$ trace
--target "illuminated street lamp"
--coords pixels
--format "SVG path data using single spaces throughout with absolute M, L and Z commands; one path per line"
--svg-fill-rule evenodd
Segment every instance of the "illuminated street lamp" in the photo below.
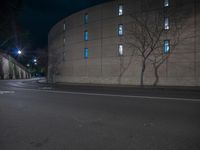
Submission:
M 35 57 L 33 61 L 35 63 L 37 63 L 37 59 Z
M 38 60 L 35 58 L 33 60 L 34 65 L 37 65 Z
M 17 52 L 18 55 L 21 55 L 22 53 L 21 49 L 20 51 L 19 49 Z

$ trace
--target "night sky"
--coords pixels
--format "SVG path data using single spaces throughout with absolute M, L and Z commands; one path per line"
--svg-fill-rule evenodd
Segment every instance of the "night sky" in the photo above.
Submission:
M 108 1 L 110 0 L 24 0 L 24 3 L 23 8 L 18 17 L 18 21 L 19 23 L 24 29 L 29 31 L 32 42 L 32 47 L 37 48 L 43 48 L 47 47 L 47 41 L 48 33 L 52 26 L 58 22 L 58 21 L 67 16 L 68 16 L 73 13 L 96 4 Z

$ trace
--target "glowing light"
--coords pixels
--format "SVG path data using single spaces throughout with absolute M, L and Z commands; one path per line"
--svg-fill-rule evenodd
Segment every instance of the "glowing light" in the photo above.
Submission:
M 20 54 L 18 55 L 22 54 L 22 51 L 21 50 L 18 50 L 17 54 Z
M 164 7 L 168 7 L 169 5 L 169 0 L 164 0 Z
M 88 48 L 85 48 L 84 51 L 84 58 L 87 59 L 88 59 Z
M 170 41 L 168 40 L 164 40 L 163 49 L 164 53 L 167 54 L 170 52 Z
M 118 52 L 120 56 L 123 56 L 123 45 L 121 44 L 119 45 L 118 46 Z
M 123 14 L 123 5 L 119 5 L 118 12 L 118 16 L 122 16 Z

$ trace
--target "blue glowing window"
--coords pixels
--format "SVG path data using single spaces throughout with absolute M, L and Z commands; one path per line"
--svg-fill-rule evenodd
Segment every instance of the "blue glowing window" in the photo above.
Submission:
M 123 35 L 123 24 L 119 24 L 118 27 L 118 35 L 121 36 Z
M 87 41 L 88 41 L 88 33 L 87 29 L 84 33 L 84 40 Z
M 84 51 L 84 58 L 87 59 L 88 59 L 88 48 L 85 48 Z
M 164 40 L 163 48 L 163 52 L 166 54 L 168 54 L 170 51 L 170 40 Z
M 84 24 L 88 24 L 89 17 L 87 13 L 84 15 Z

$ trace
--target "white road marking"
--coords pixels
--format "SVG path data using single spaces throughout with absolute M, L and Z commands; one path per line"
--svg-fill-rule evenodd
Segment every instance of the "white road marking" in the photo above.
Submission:
M 45 90 L 51 90 L 53 88 L 51 87 L 43 87 L 40 89 Z
M 187 101 L 200 102 L 200 99 L 196 99 L 184 98 L 168 97 L 162 97 L 146 96 L 142 96 L 126 95 L 110 94 L 105 94 L 95 93 L 91 93 L 77 92 L 61 91 L 45 90 L 30 89 L 20 88 L 21 89 L 28 91 L 43 92 L 52 93 L 61 94 L 65 94 L 80 95 L 95 96 L 113 97 L 131 98 L 147 99 L 166 100 L 184 101 Z
M 0 91 L 0 95 L 7 94 L 14 94 L 16 92 L 14 91 Z

